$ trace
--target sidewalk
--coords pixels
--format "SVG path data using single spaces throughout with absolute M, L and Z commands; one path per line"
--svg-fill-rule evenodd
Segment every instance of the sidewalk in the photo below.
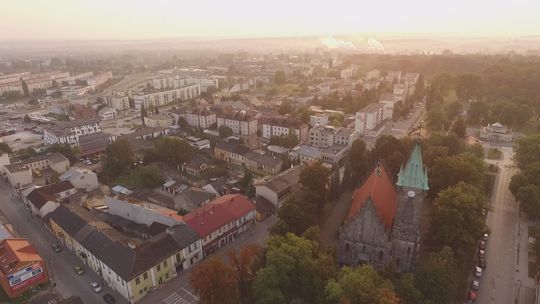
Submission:
M 532 221 L 527 219 L 522 216 L 520 219 L 519 248 L 519 253 L 516 267 L 515 282 L 517 291 L 519 294 L 519 303 L 534 303 L 535 299 L 536 283 L 534 277 L 535 269 L 528 269 L 532 266 L 537 266 L 535 254 L 529 255 L 530 250 L 534 251 L 534 249 L 529 247 L 529 239 L 528 230 L 530 225 L 534 227 L 535 223 Z M 529 274 L 530 270 L 532 274 Z M 531 263 L 535 265 L 530 265 Z

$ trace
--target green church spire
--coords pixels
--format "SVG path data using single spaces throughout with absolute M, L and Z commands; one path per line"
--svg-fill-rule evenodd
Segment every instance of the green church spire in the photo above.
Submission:
M 405 168 L 402 166 L 398 174 L 398 180 L 396 185 L 402 187 L 408 187 L 412 188 L 421 189 L 425 191 L 429 190 L 428 182 L 428 178 L 427 171 L 424 169 L 422 159 L 421 148 L 418 142 L 414 147 Z

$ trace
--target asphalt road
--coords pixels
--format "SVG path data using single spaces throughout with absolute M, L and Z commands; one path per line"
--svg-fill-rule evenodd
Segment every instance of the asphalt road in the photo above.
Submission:
M 105 286 L 103 290 L 99 293 L 93 292 L 89 285 L 92 282 L 100 282 L 98 276 L 86 267 L 84 267 L 82 261 L 65 248 L 59 253 L 55 253 L 52 249 L 52 245 L 55 241 L 53 234 L 45 228 L 40 219 L 31 216 L 30 211 L 25 208 L 23 203 L 17 198 L 12 196 L 11 187 L 3 181 L 0 181 L 0 208 L 13 227 L 18 236 L 27 238 L 35 247 L 42 258 L 46 260 L 49 271 L 50 281 L 56 283 L 56 291 L 65 298 L 74 295 L 81 297 L 84 303 L 104 303 L 102 296 L 106 293 L 113 294 L 118 303 L 127 303 L 121 296 Z M 75 273 L 73 269 L 77 264 L 86 270 L 86 273 L 80 276 Z
M 487 265 L 480 280 L 477 303 L 488 304 L 534 303 L 530 297 L 531 287 L 520 286 L 519 282 L 527 278 L 527 258 L 520 258 L 519 250 L 526 251 L 526 229 L 520 225 L 519 207 L 508 188 L 511 178 L 515 173 L 512 160 L 513 152 L 511 147 L 502 147 L 503 157 L 500 161 L 490 161 L 499 165 L 499 171 L 495 183 L 490 208 L 487 219 L 487 224 L 491 232 L 489 238 L 486 251 Z

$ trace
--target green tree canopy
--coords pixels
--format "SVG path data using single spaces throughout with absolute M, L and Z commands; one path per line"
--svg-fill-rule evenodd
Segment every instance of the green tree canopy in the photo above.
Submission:
M 106 181 L 110 182 L 120 175 L 127 173 L 133 162 L 134 156 L 130 143 L 127 139 L 120 139 L 108 145 L 105 154 L 105 160 L 103 168 L 103 176 Z
M 515 158 L 519 167 L 522 169 L 526 169 L 528 165 L 534 162 L 540 162 L 540 134 L 534 134 L 527 136 L 523 137 L 517 140 L 517 144 L 515 150 Z
M 427 300 L 431 300 L 434 303 L 447 304 L 452 303 L 457 287 L 456 273 L 457 265 L 453 252 L 449 247 L 445 247 L 441 251 L 429 253 L 421 259 L 415 275 L 415 284 L 425 297 Z
M 196 152 L 195 149 L 184 140 L 179 138 L 173 137 L 164 137 L 157 139 L 154 143 L 154 147 L 157 157 L 162 161 L 167 162 L 171 165 L 178 166 L 194 157 Z
M 231 128 L 224 125 L 223 125 L 218 128 L 219 135 L 221 138 L 225 138 L 229 137 L 233 135 L 233 132 Z
M 484 179 L 485 169 L 482 161 L 469 154 L 468 156 L 464 156 L 442 157 L 435 160 L 430 172 L 430 194 L 434 196 L 448 187 L 456 185 L 461 181 L 471 184 L 479 189 L 483 189 L 484 185 Z

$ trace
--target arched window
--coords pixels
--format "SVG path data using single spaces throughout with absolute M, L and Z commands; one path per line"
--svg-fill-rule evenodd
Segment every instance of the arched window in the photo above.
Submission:
M 398 257 L 396 261 L 396 266 L 399 267 L 400 265 L 400 260 Z
M 411 251 L 411 247 L 408 247 L 407 252 L 408 255 L 410 255 Z
M 380 262 L 382 262 L 384 257 L 384 252 L 381 250 L 380 249 L 378 256 L 379 263 Z
M 362 251 L 365 252 L 366 251 L 366 247 L 364 244 L 362 247 Z
M 351 244 L 347 243 L 345 245 L 345 250 L 347 253 L 350 249 L 350 245 Z

